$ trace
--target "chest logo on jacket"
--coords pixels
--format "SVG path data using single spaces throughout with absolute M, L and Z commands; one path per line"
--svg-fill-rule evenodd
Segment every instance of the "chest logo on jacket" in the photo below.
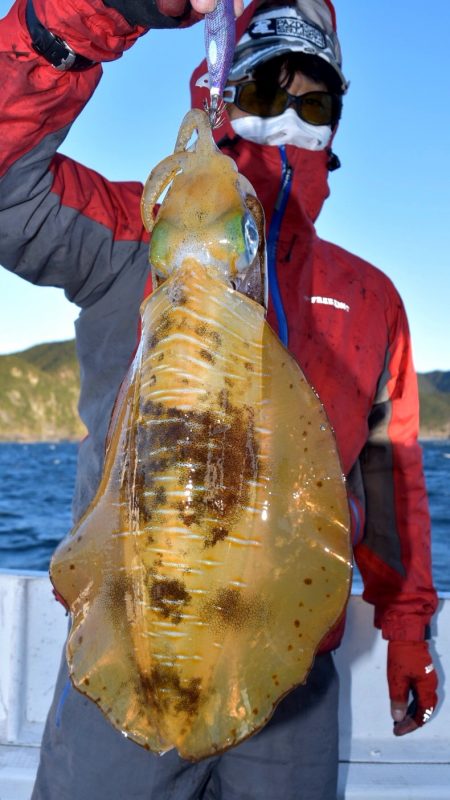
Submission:
M 346 312 L 350 312 L 350 306 L 346 303 L 337 299 L 328 297 L 320 296 L 309 296 L 305 295 L 305 300 L 310 302 L 313 304 L 332 306 L 338 310 L 342 310 Z

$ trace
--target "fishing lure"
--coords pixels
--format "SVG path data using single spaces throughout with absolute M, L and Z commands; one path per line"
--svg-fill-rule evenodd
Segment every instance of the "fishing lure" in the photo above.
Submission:
M 67 646 L 70 675 L 76 688 L 97 703 L 111 723 L 133 741 L 160 754 L 175 747 L 183 758 L 197 760 L 234 746 L 266 724 L 280 698 L 306 678 L 319 644 L 342 613 L 348 598 L 351 570 L 347 498 L 334 437 L 322 406 L 295 361 L 266 322 L 264 216 L 250 184 L 215 146 L 206 113 L 194 109 L 183 121 L 174 154 L 155 167 L 145 186 L 142 203 L 143 221 L 152 234 L 150 253 L 154 291 L 142 304 L 142 338 L 111 423 L 103 475 L 95 498 L 69 536 L 59 546 L 51 562 L 52 583 L 70 608 L 72 624 Z M 170 183 L 170 187 L 154 219 L 155 201 Z M 194 131 L 198 133 L 197 141 L 186 149 Z
M 233 59 L 235 46 L 235 21 L 233 0 L 219 0 L 214 11 L 205 15 L 205 41 L 207 65 L 208 66 L 210 99 L 206 109 L 209 116 L 211 128 L 221 126 L 223 104 L 221 100 Z

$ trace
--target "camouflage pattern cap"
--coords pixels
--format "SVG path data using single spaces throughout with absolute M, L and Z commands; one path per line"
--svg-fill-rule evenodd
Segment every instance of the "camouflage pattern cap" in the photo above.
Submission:
M 342 61 L 341 50 L 334 24 L 334 14 L 332 6 L 327 0 L 296 0 L 295 5 L 283 4 L 275 4 L 271 7 L 266 6 L 254 15 L 247 29 L 236 45 L 234 60 L 229 76 L 231 81 L 239 81 L 250 75 L 256 66 L 285 53 L 296 52 L 318 56 L 328 62 L 338 75 L 342 93 L 346 92 L 348 84 L 342 72 Z

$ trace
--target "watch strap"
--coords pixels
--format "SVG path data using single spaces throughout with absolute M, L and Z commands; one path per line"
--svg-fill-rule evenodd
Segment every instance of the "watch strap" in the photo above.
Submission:
M 36 15 L 32 0 L 27 0 L 26 9 L 26 21 L 32 44 L 34 50 L 43 57 L 56 69 L 60 71 L 80 71 L 88 69 L 98 63 L 76 53 L 66 41 L 46 28 L 40 21 Z

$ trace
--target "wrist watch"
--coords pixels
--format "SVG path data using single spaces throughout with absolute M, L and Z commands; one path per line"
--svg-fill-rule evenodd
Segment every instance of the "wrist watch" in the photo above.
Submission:
M 31 39 L 33 49 L 47 60 L 53 67 L 59 71 L 80 71 L 88 69 L 98 63 L 76 53 L 67 42 L 46 28 L 39 20 L 36 15 L 32 0 L 27 0 L 26 11 L 26 22 Z

